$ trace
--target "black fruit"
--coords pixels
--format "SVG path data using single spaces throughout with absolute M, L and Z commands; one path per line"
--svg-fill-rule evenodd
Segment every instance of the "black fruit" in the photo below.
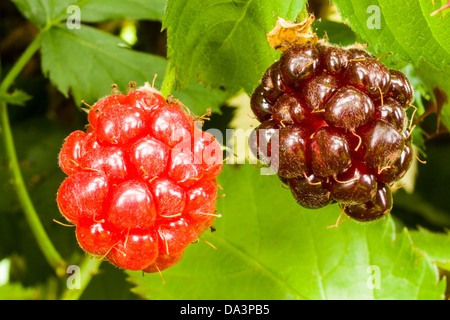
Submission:
M 408 129 L 409 121 L 405 111 L 414 100 L 413 90 L 405 75 L 396 70 L 389 69 L 368 52 L 358 48 L 341 48 L 321 42 L 317 44 L 296 44 L 285 50 L 279 60 L 271 65 L 262 78 L 261 85 L 254 91 L 251 101 L 252 111 L 262 123 L 252 135 L 251 149 L 264 163 L 273 165 L 283 183 L 289 187 L 296 202 L 305 208 L 316 209 L 338 201 L 343 206 L 347 215 L 356 220 L 369 221 L 377 219 L 388 213 L 392 207 L 392 195 L 389 186 L 403 177 L 410 167 L 413 157 L 411 139 Z

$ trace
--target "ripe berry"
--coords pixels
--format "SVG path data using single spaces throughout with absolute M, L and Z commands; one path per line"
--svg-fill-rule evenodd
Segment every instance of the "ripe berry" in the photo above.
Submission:
M 76 227 L 76 236 L 80 247 L 86 251 L 96 255 L 103 255 L 107 254 L 111 247 L 119 240 L 117 228 L 112 224 L 104 219 L 96 220 L 91 217 L 84 217 L 79 220 Z
M 325 188 L 323 186 L 323 181 L 319 178 L 311 174 L 312 175 L 297 178 L 289 179 L 288 182 L 290 188 L 293 196 L 297 203 L 306 208 L 312 209 L 316 209 L 321 208 L 331 203 L 332 199 L 330 196 L 330 192 Z
M 384 215 L 389 213 L 393 206 L 393 202 L 391 190 L 384 183 L 379 183 L 376 193 L 376 196 L 372 199 L 364 203 L 353 205 L 346 206 L 345 211 L 347 215 L 354 219 L 362 222 L 375 220 L 380 218 Z
M 350 167 L 352 161 L 349 144 L 346 136 L 344 132 L 333 127 L 321 127 L 314 135 L 312 139 L 310 152 L 311 160 L 311 168 L 315 174 L 322 177 L 333 176 Z
M 277 61 L 267 70 L 262 79 L 262 83 L 261 85 L 264 98 L 270 103 L 274 103 L 282 92 L 288 92 L 289 90 L 282 79 L 279 67 L 279 62 Z
M 353 87 L 349 86 L 345 86 L 340 88 L 330 99 L 326 105 L 324 115 L 325 119 L 330 125 L 348 130 L 353 130 L 366 123 L 373 115 L 375 109 L 372 100 L 367 95 Z
M 254 91 L 251 101 L 252 110 L 262 123 L 253 131 L 249 141 L 252 152 L 266 165 L 270 165 L 276 170 L 281 181 L 289 187 L 296 202 L 305 208 L 316 209 L 338 201 L 350 217 L 362 221 L 377 220 L 392 209 L 392 197 L 389 185 L 401 179 L 410 167 L 413 155 L 408 127 L 409 121 L 405 111 L 414 100 L 413 90 L 407 79 L 401 72 L 390 69 L 372 55 L 360 48 L 343 48 L 330 45 L 324 41 L 314 41 L 303 44 L 286 45 L 279 61 L 274 62 L 264 74 L 260 86 Z M 284 39 L 286 44 L 292 39 Z
M 314 111 L 318 111 L 323 110 L 326 102 L 329 98 L 338 88 L 338 81 L 334 76 L 325 74 L 313 78 L 304 86 L 303 91 L 303 97 L 311 110 Z
M 287 51 L 285 51 L 281 58 L 279 67 L 281 72 L 282 79 L 287 86 L 291 88 L 298 87 L 301 81 L 311 75 L 314 74 L 319 65 L 319 52 L 316 47 L 310 44 L 306 44 L 302 45 L 295 45 Z
M 278 167 L 278 171 L 280 175 L 286 178 L 294 178 L 302 175 L 305 170 L 307 170 L 307 145 L 309 140 L 310 132 L 303 128 L 298 126 L 288 126 L 280 128 L 279 132 L 279 137 L 277 150 L 279 150 L 278 159 L 279 166 Z M 271 137 L 271 148 L 276 139 L 272 138 Z
M 58 205 L 61 212 L 67 220 L 75 224 L 77 224 L 79 218 L 88 217 L 92 218 L 101 217 L 103 210 L 103 203 L 106 197 L 109 185 L 106 175 L 95 171 L 81 171 L 71 175 L 63 181 L 58 191 L 57 198 Z
M 374 115 L 372 119 L 380 119 L 385 121 L 393 125 L 396 130 L 401 134 L 406 130 L 408 123 L 406 113 L 404 109 L 397 101 L 392 98 L 386 98 L 383 102 L 379 101 L 376 102 L 376 106 Z
M 270 105 L 264 96 L 264 93 L 262 85 L 259 85 L 255 90 L 252 96 L 251 101 L 251 107 L 253 112 L 258 119 L 258 120 L 262 122 L 269 119 L 271 117 L 272 109 L 272 105 Z
M 397 70 L 391 69 L 389 71 L 391 79 L 389 89 L 388 96 L 392 97 L 396 100 L 403 106 L 406 108 L 413 102 L 414 98 L 414 92 L 408 80 L 404 74 Z
M 88 115 L 89 125 L 87 132 L 75 131 L 65 140 L 59 155 L 60 167 L 68 176 L 62 183 L 58 191 L 57 200 L 60 211 L 66 219 L 76 225 L 76 237 L 81 248 L 89 253 L 107 258 L 111 263 L 121 268 L 149 272 L 158 272 L 176 264 L 189 244 L 201 236 L 212 224 L 217 216 L 215 206 L 217 187 L 216 179 L 222 168 L 222 148 L 213 136 L 195 127 L 194 122 L 180 106 L 168 103 L 155 89 L 146 86 L 125 94 L 114 94 L 99 100 L 90 110 Z
M 368 167 L 361 163 L 354 161 L 353 165 L 348 169 L 336 176 L 332 182 L 330 187 L 331 195 L 338 202 L 346 204 L 354 204 L 363 203 L 370 200 L 376 195 L 377 183 L 376 177 Z
M 404 139 L 390 123 L 380 120 L 375 120 L 358 130 L 358 134 L 362 137 L 365 153 L 362 160 L 370 167 L 378 172 L 390 167 L 399 158 L 401 153 L 404 148 Z
M 343 77 L 345 82 L 361 90 L 373 98 L 377 98 L 387 93 L 390 83 L 390 73 L 386 67 L 379 61 L 372 59 L 363 59 L 362 61 L 350 60 L 346 66 Z
M 82 155 L 83 142 L 85 139 L 86 133 L 78 130 L 73 132 L 67 137 L 62 150 L 59 156 L 59 165 L 63 171 L 67 174 L 72 174 L 78 171 L 80 166 L 81 155 Z

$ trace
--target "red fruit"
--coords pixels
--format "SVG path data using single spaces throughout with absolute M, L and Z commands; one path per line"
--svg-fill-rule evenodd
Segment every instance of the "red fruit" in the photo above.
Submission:
M 215 204 L 217 193 L 218 186 L 216 180 L 206 180 L 208 181 L 203 181 L 188 190 L 187 193 L 186 212 L 191 221 L 198 224 L 203 223 L 210 220 L 211 216 L 215 216 Z
M 100 145 L 97 140 L 97 137 L 95 131 L 92 131 L 88 133 L 87 134 L 82 142 L 81 151 L 81 158 L 84 157 L 85 153 L 89 153 L 89 152 L 98 147 L 100 147 Z M 91 128 L 93 127 L 88 127 Z
M 89 151 L 85 151 L 81 162 L 83 170 L 87 170 L 101 172 L 105 174 L 111 180 L 123 180 L 127 177 L 128 171 L 127 164 L 125 158 L 125 154 L 124 150 L 118 147 L 100 146 Z
M 169 179 L 165 178 L 160 178 L 152 181 L 151 188 L 152 193 L 154 196 L 156 206 L 156 210 L 159 218 L 170 219 L 170 218 L 179 217 L 182 215 L 185 209 L 186 201 L 186 197 L 185 190 L 177 184 Z
M 268 159 L 271 155 L 271 148 L 270 141 L 271 137 L 275 135 L 279 139 L 278 126 L 273 120 L 267 120 L 260 124 L 257 129 L 251 132 L 255 134 L 252 134 L 249 138 L 249 144 L 252 151 L 254 155 L 264 163 L 268 163 L 269 161 Z
M 115 245 L 119 238 L 118 235 L 118 230 L 112 224 L 108 222 L 103 219 L 97 221 L 90 217 L 88 218 L 81 218 L 78 222 L 76 228 L 76 236 L 79 244 L 81 248 L 90 253 L 96 255 L 106 255 L 111 248 Z
M 275 103 L 275 102 L 281 93 L 289 91 L 289 89 L 284 82 L 281 76 L 280 70 L 279 68 L 280 62 L 278 61 L 268 68 L 262 79 L 261 88 L 262 86 L 263 94 L 264 98 L 271 103 Z
M 339 75 L 345 68 L 348 61 L 352 58 L 350 53 L 346 50 L 338 47 L 327 46 L 321 51 L 320 56 L 320 65 L 322 69 L 331 74 L 335 74 Z
M 85 217 L 100 218 L 102 214 L 103 204 L 108 188 L 108 182 L 107 178 L 104 174 L 94 171 L 87 171 L 85 172 L 78 172 L 71 175 L 65 179 L 59 188 L 57 195 L 57 200 L 59 208 L 64 217 L 69 221 L 77 225 L 78 218 Z
M 158 91 L 150 87 L 144 87 L 140 90 L 136 90 L 128 94 L 128 103 L 135 106 L 139 107 L 147 113 L 151 113 L 153 110 L 164 106 L 166 103 L 165 99 L 158 93 Z
M 414 92 L 408 80 L 404 74 L 397 70 L 391 69 L 389 71 L 391 80 L 389 89 L 388 96 L 392 97 L 400 103 L 404 108 L 408 108 L 410 104 L 414 102 Z
M 155 261 L 158 256 L 158 242 L 156 234 L 153 228 L 147 229 L 130 229 L 122 233 L 120 241 L 111 249 L 107 256 L 108 260 L 120 268 L 131 270 L 142 270 Z
M 202 164 L 204 179 L 213 179 L 217 177 L 221 170 L 223 166 L 223 154 L 222 149 L 218 142 L 213 135 L 207 132 L 201 132 L 196 129 L 194 135 L 193 149 L 194 163 L 197 164 Z
M 166 223 L 162 223 L 159 225 L 157 230 L 159 239 L 159 251 L 166 255 L 172 255 L 177 254 L 183 251 L 193 241 L 198 238 L 198 234 L 194 227 L 190 221 L 184 218 L 180 218 L 174 221 Z
M 87 132 L 75 131 L 66 139 L 59 155 L 59 162 L 63 171 L 69 175 L 58 189 L 57 200 L 62 215 L 76 226 L 76 237 L 81 248 L 90 254 L 104 256 L 113 264 L 121 268 L 149 272 L 166 269 L 180 260 L 186 247 L 211 226 L 215 219 L 215 205 L 217 189 L 216 179 L 223 165 L 222 148 L 213 135 L 195 128 L 193 119 L 178 105 L 168 104 L 155 89 L 146 86 L 125 94 L 115 94 L 99 100 L 89 111 L 88 119 L 90 123 Z
M 107 108 L 98 115 L 96 131 L 99 142 L 112 145 L 124 145 L 137 139 L 145 133 L 146 125 L 146 120 L 144 111 L 140 108 L 134 105 L 125 104 L 118 107 L 113 107 Z
M 194 152 L 190 149 L 183 148 L 181 149 L 176 149 L 174 148 L 171 153 L 171 160 L 168 166 L 168 177 L 175 181 L 180 185 L 187 187 L 197 183 L 203 178 L 203 167 L 202 163 L 196 162 L 194 156 Z
M 173 266 L 178 263 L 181 259 L 183 255 L 183 251 L 182 253 L 171 255 L 166 255 L 160 254 L 155 261 L 144 269 L 143 270 L 144 272 L 149 273 L 153 273 L 160 272 L 169 268 Z
M 146 183 L 138 180 L 129 180 L 120 184 L 114 188 L 114 194 L 111 200 L 111 204 L 108 210 L 108 218 L 116 227 L 124 229 L 137 227 L 142 228 L 153 226 L 156 218 L 156 212 L 155 205 L 152 194 L 148 188 Z
M 149 128 L 153 137 L 166 144 L 170 148 L 171 148 L 180 143 L 190 143 L 193 133 L 194 123 L 184 111 L 181 107 L 173 104 L 167 104 L 154 110 L 151 114 L 148 125 Z
M 289 107 L 290 117 L 294 123 L 299 124 L 305 124 L 317 120 L 312 116 L 311 111 L 306 104 L 300 99 L 294 95 L 290 94 L 288 95 L 284 94 L 279 100 L 281 105 L 286 105 Z M 281 124 L 279 120 L 277 124 Z
M 109 108 L 120 108 L 121 104 L 125 102 L 126 96 L 127 95 L 119 94 L 115 94 L 108 96 L 101 99 L 91 108 L 88 114 L 88 120 L 91 128 L 95 130 L 97 126 L 97 120 L 99 115 L 104 111 Z
M 150 136 L 146 136 L 133 144 L 130 149 L 130 158 L 132 163 L 137 170 L 140 176 L 144 179 L 149 179 L 156 176 L 159 176 L 166 171 L 169 154 L 169 148 L 163 143 Z
M 382 102 L 378 101 L 373 118 L 376 119 L 380 119 L 385 121 L 393 125 L 396 130 L 401 134 L 406 130 L 408 123 L 408 119 L 405 111 L 402 107 L 397 101 L 393 99 L 388 97 Z
M 278 124 L 283 126 L 287 123 L 291 123 L 293 122 L 291 110 L 294 108 L 297 103 L 296 99 L 288 94 L 284 94 L 283 96 L 279 98 L 276 104 L 274 105 L 272 115 L 273 120 Z
M 411 140 L 406 140 L 404 148 L 400 156 L 396 161 L 396 162 L 389 167 L 383 170 L 377 175 L 378 181 L 386 183 L 391 183 L 399 180 L 404 177 L 411 165 L 413 160 L 413 149 L 411 144 Z
M 87 136 L 85 132 L 77 130 L 73 132 L 67 137 L 59 154 L 59 165 L 64 172 L 69 175 L 79 171 L 82 153 L 83 144 L 84 140 Z

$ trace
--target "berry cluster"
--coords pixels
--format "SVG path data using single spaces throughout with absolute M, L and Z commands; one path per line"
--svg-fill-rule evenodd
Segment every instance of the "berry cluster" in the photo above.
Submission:
M 284 51 L 280 59 L 271 65 L 265 73 L 260 84 L 255 90 L 251 99 L 251 108 L 261 123 L 251 136 L 250 145 L 253 151 L 263 163 L 273 165 L 282 181 L 289 187 L 296 201 L 305 208 L 320 208 L 334 202 L 342 204 L 347 215 L 359 221 L 371 221 L 389 213 L 393 205 L 390 185 L 404 176 L 411 164 L 413 156 L 408 118 L 406 112 L 413 101 L 413 91 L 407 79 L 401 72 L 387 68 L 372 55 L 359 48 L 343 48 L 320 42 L 316 44 L 296 44 Z
M 89 125 L 87 131 L 74 131 L 66 139 L 59 155 L 60 168 L 68 175 L 58 190 L 57 201 L 60 211 L 67 220 L 76 225 L 76 237 L 81 248 L 94 255 L 102 256 L 120 268 L 150 272 L 162 271 L 176 264 L 181 258 L 186 247 L 210 227 L 216 216 L 215 204 L 218 185 L 216 179 L 222 168 L 222 149 L 212 135 L 199 129 L 185 111 L 179 105 L 167 103 L 155 89 L 145 86 L 125 94 L 117 93 L 99 100 L 88 112 Z

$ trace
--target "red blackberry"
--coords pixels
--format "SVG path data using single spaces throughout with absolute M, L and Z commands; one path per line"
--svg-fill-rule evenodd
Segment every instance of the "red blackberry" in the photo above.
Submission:
M 284 47 L 280 60 L 272 64 L 263 76 L 261 84 L 254 92 L 251 101 L 251 106 L 256 116 L 262 123 L 251 136 L 251 148 L 264 164 L 273 166 L 281 180 L 290 187 L 294 198 L 299 204 L 307 208 L 320 208 L 334 202 L 340 203 L 350 217 L 362 221 L 374 220 L 388 213 L 392 207 L 392 197 L 389 185 L 403 177 L 411 165 L 413 155 L 410 134 L 405 134 L 409 122 L 405 111 L 414 100 L 413 91 L 407 79 L 401 72 L 389 69 L 373 56 L 360 48 L 343 48 L 331 45 L 323 41 L 306 41 L 306 43 L 297 43 Z
M 211 226 L 216 216 L 215 204 L 217 191 L 216 178 L 222 167 L 222 154 L 221 147 L 214 137 L 194 126 L 194 122 L 180 106 L 167 103 L 157 91 L 146 86 L 126 94 L 114 94 L 100 100 L 90 109 L 88 117 L 89 125 L 87 132 L 75 131 L 67 137 L 59 155 L 59 162 L 62 170 L 69 175 L 58 189 L 57 202 L 62 215 L 76 226 L 76 237 L 81 248 L 92 254 L 105 257 L 113 264 L 124 269 L 154 272 L 163 270 L 178 262 L 187 246 Z

